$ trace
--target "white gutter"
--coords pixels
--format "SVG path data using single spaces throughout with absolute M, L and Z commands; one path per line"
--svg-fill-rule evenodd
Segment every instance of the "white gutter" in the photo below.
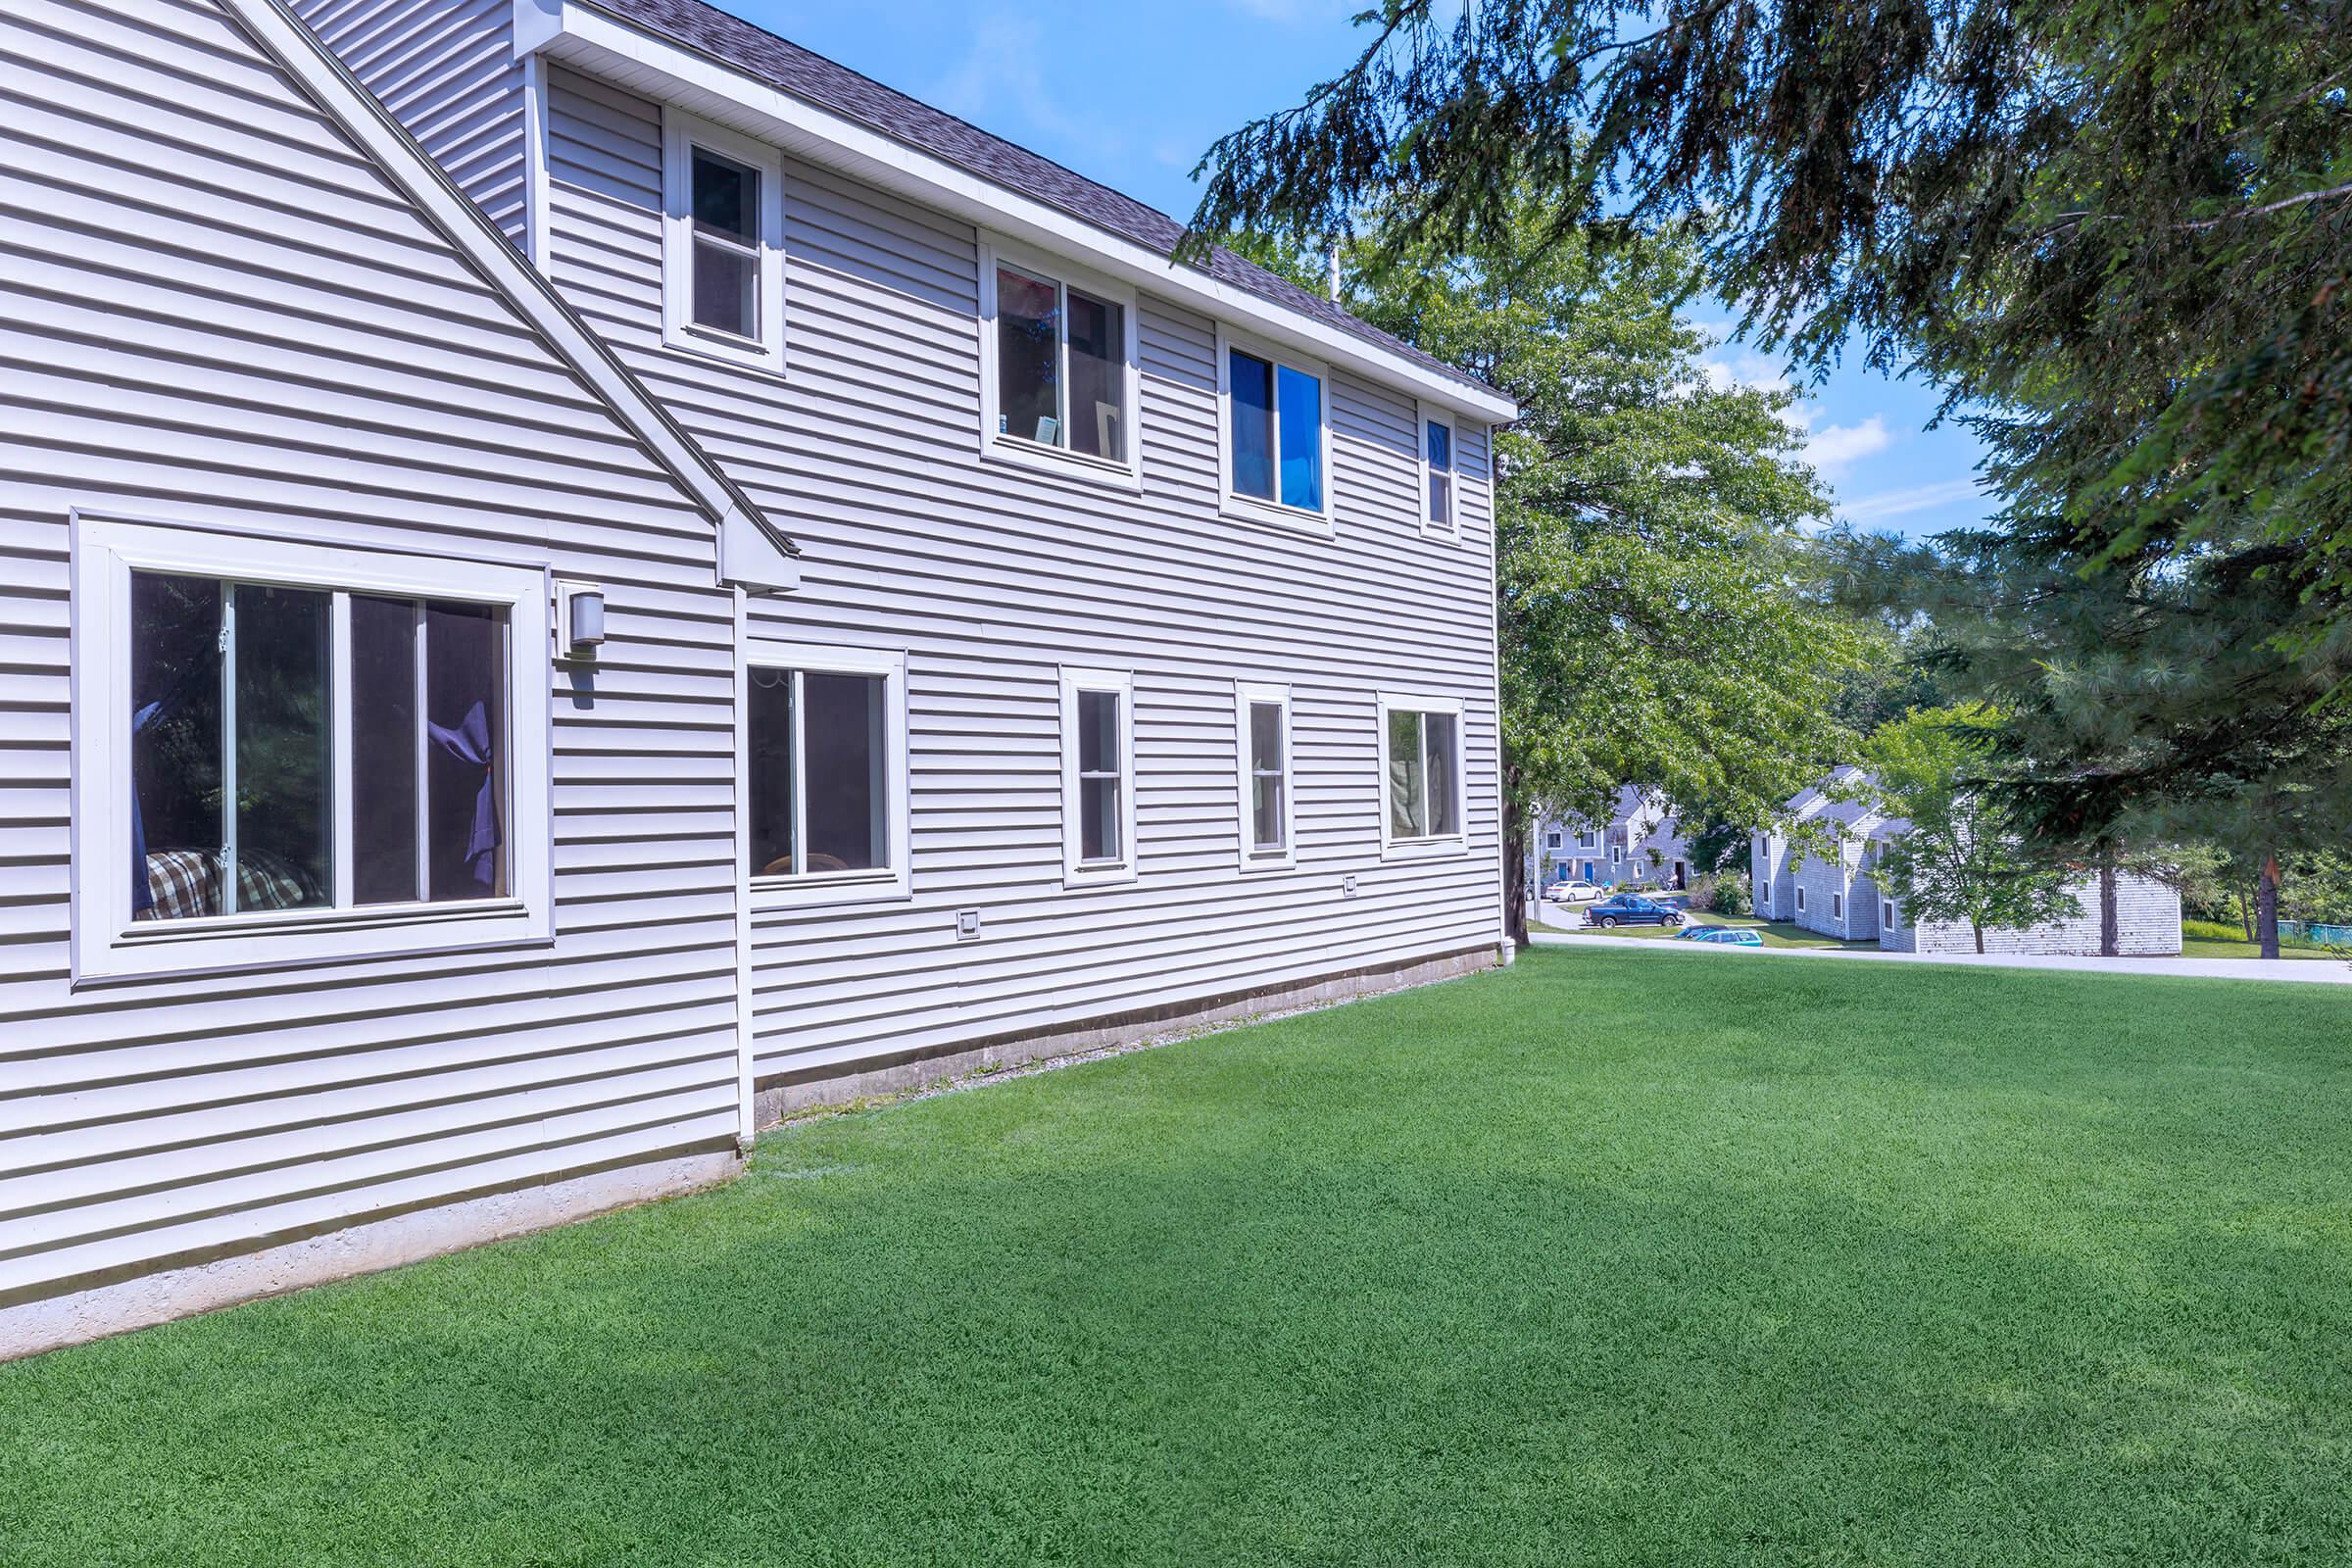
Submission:
M 1451 410 L 1474 422 L 1507 424 L 1518 416 L 1513 400 L 1437 371 L 1350 333 L 1173 262 L 1154 251 L 797 97 L 775 86 L 572 0 L 514 0 L 514 50 L 518 58 L 542 55 L 683 109 L 975 225 L 1070 258 L 1160 297 Z

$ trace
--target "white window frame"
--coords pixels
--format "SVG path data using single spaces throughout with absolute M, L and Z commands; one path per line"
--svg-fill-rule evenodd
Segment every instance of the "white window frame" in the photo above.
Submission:
M 1832 900 L 1831 918 L 1842 922 L 1844 918 L 1844 896 L 1841 892 L 1833 891 Z
M 1426 539 L 1458 540 L 1462 464 L 1459 428 L 1454 414 L 1442 406 L 1419 402 L 1415 437 L 1418 449 L 1417 470 L 1420 482 L 1416 506 L 1421 533 Z M 1429 454 L 1428 428 L 1434 424 L 1446 428 L 1451 461 L 1446 516 L 1441 520 L 1430 516 L 1429 486 L 1433 468 Z
M 1319 361 L 1232 330 L 1220 323 L 1216 333 L 1217 436 L 1219 455 L 1220 514 L 1329 537 L 1334 532 L 1336 504 L 1333 457 L 1333 383 L 1328 367 Z M 1237 349 L 1276 367 L 1274 448 L 1275 501 L 1237 493 L 1234 487 L 1232 425 L 1231 353 Z M 1298 508 L 1280 503 L 1280 457 L 1279 369 L 1284 368 L 1316 377 L 1322 388 L 1319 453 L 1322 506 L 1318 511 Z
M 1377 801 L 1383 859 L 1460 856 L 1468 853 L 1469 785 L 1463 705 L 1459 698 L 1384 691 L 1377 693 Z M 1417 838 L 1397 838 L 1393 834 L 1389 796 L 1391 714 L 1396 711 L 1450 714 L 1454 721 L 1455 744 L 1454 774 L 1456 833 Z
M 1806 911 L 1805 890 L 1800 883 L 1794 889 L 1794 908 L 1796 913 L 1801 914 Z
M 785 371 L 783 157 L 778 149 L 671 107 L 663 107 L 662 297 L 664 345 L 671 349 L 779 375 Z M 757 341 L 695 323 L 692 315 L 691 156 L 696 146 L 756 171 L 760 175 L 759 228 L 760 246 L 758 293 L 760 332 Z
M 1298 774 L 1292 710 L 1292 689 L 1289 685 L 1236 681 L 1237 786 L 1239 865 L 1245 873 L 1294 869 L 1297 863 L 1295 799 Z M 1260 850 L 1252 844 L 1251 801 L 1254 778 L 1251 751 L 1250 708 L 1270 704 L 1279 707 L 1282 755 L 1281 846 L 1274 850 Z
M 545 565 L 454 559 L 300 538 L 78 513 L 73 517 L 73 968 L 75 981 L 326 963 L 399 955 L 552 942 L 552 741 L 551 579 Z M 134 922 L 131 917 L 130 577 L 134 570 L 336 592 L 331 632 L 335 667 L 348 667 L 350 593 L 467 602 L 502 610 L 508 617 L 506 821 L 510 894 L 492 899 L 251 912 L 177 920 Z M 336 905 L 348 906 L 352 858 L 351 702 L 330 693 L 330 802 Z
M 744 868 L 754 913 L 816 906 L 903 900 L 911 897 L 906 654 L 899 651 L 794 642 L 755 634 L 745 639 L 738 666 L 738 688 L 745 710 L 742 770 L 746 819 L 738 854 L 748 858 Z M 749 676 L 756 667 L 808 673 L 884 677 L 886 682 L 883 800 L 888 816 L 885 834 L 888 867 L 774 876 L 758 875 L 749 868 Z M 806 747 L 796 732 L 793 749 L 794 764 L 803 774 L 794 781 L 794 844 L 806 845 Z M 797 726 L 806 710 L 797 699 L 794 706 Z
M 1060 746 L 1065 887 L 1093 887 L 1138 881 L 1140 860 L 1135 831 L 1138 767 L 1134 745 L 1135 723 L 1133 671 L 1064 665 L 1059 668 Z M 1120 699 L 1120 743 L 1123 768 L 1120 801 L 1121 857 L 1115 860 L 1089 861 L 1081 858 L 1078 696 L 1081 691 L 1116 693 Z
M 1895 929 L 1898 925 L 1894 904 L 1889 900 L 1881 900 L 1882 926 L 1886 929 Z
M 983 234 L 979 246 L 979 363 L 981 378 L 979 451 L 984 459 L 1139 492 L 1143 489 L 1139 305 L 1135 288 L 992 235 Z M 1066 397 L 1069 384 L 1067 290 L 1072 288 L 1122 307 L 1126 458 L 1118 463 L 998 431 L 1000 405 L 997 274 L 1000 264 L 1055 286 L 1060 302 L 1059 390 Z

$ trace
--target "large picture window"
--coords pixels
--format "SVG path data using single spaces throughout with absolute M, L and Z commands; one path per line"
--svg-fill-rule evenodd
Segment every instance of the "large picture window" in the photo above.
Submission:
M 1453 700 L 1384 696 L 1380 704 L 1384 844 L 1392 850 L 1458 849 L 1465 843 L 1460 758 L 1460 705 Z
M 673 110 L 665 112 L 663 289 L 665 340 L 672 346 L 778 372 L 783 369 L 783 223 L 781 156 L 775 149 Z
M 991 243 L 982 250 L 983 451 L 992 456 L 1133 481 L 1139 473 L 1134 409 L 1137 391 L 1135 300 L 1132 292 L 1104 281 L 1089 280 L 1057 266 L 1005 254 Z
M 1128 672 L 1064 667 L 1061 676 L 1062 755 L 1066 881 L 1078 883 L 1131 881 L 1136 873 L 1132 678 Z
M 745 670 L 746 855 L 753 881 L 780 889 L 847 884 L 903 892 L 906 884 L 904 791 L 905 760 L 904 659 L 895 653 L 756 642 Z
M 544 935 L 547 858 L 546 664 L 515 650 L 543 644 L 547 591 L 543 572 L 160 526 L 84 520 L 77 562 L 76 703 L 81 720 L 76 794 L 93 852 L 78 858 L 77 873 L 108 866 L 103 885 L 77 897 L 76 962 L 85 973 L 149 972 L 217 961 L 255 962 L 432 945 L 436 936 L 386 936 L 400 925 L 455 916 L 515 917 L 498 937 Z M 370 936 L 303 940 L 356 922 Z M 216 932 L 225 945 L 208 954 L 199 945 Z
M 1329 410 L 1326 377 L 1321 368 L 1250 344 L 1228 341 L 1220 334 L 1220 382 L 1223 406 L 1222 447 L 1227 510 L 1321 528 L 1328 526 Z
M 1293 766 L 1289 687 L 1244 682 L 1237 684 L 1236 729 L 1239 755 L 1238 786 L 1241 808 L 1241 864 L 1247 870 L 1282 868 L 1295 864 L 1293 835 Z

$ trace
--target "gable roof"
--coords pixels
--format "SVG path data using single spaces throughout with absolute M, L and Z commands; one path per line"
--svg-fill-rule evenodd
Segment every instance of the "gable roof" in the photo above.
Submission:
M 560 299 L 547 279 L 523 259 L 407 131 L 293 14 L 286 0 L 219 0 L 228 15 L 367 155 L 430 224 L 506 299 L 552 352 L 573 371 L 717 528 L 720 580 L 761 590 L 788 589 L 798 585 L 797 546 L 777 529 L 736 483 L 722 472 L 596 334 Z
M 1041 202 L 1110 235 L 1170 258 L 1187 227 L 1183 222 L 1104 185 L 700 0 L 580 0 L 588 6 L 1005 189 Z M 1337 305 L 1219 246 L 1208 257 L 1205 272 L 1215 280 L 1344 333 L 1467 389 L 1494 397 L 1503 395 L 1487 383 L 1363 321 Z

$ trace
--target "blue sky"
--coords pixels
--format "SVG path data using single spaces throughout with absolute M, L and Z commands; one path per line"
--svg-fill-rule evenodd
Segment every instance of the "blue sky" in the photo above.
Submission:
M 1209 142 L 1254 116 L 1295 103 L 1308 86 L 1342 69 L 1361 45 L 1348 21 L 1367 0 L 1035 0 L 1017 6 L 996 0 L 716 0 L 728 10 L 1183 219 L 1191 215 L 1196 193 L 1188 173 Z M 1972 479 L 1980 446 L 1965 429 L 1925 429 L 1937 402 L 1931 390 L 1855 368 L 1837 371 L 1800 405 L 1811 459 L 1835 491 L 1840 514 L 1860 523 L 1921 535 L 1977 521 L 1984 508 Z M 1781 382 L 1783 366 L 1729 343 L 1711 356 L 1717 376 L 1746 383 Z M 1723 336 L 1732 322 L 1728 312 L 1697 312 L 1693 318 Z

